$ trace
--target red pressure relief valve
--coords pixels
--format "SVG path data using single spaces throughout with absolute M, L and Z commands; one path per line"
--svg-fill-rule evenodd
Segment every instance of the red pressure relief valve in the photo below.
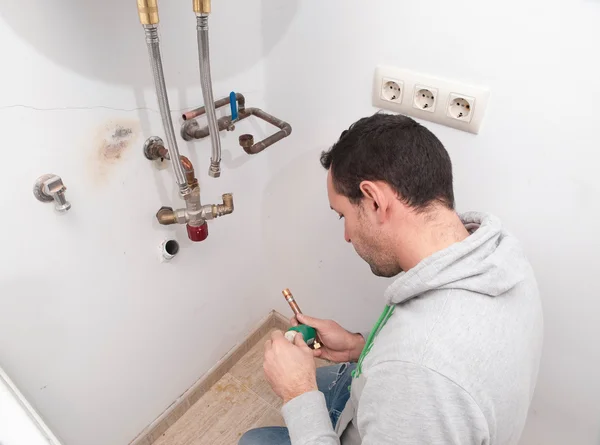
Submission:
M 209 232 L 208 231 L 208 225 L 205 221 L 201 226 L 195 226 L 187 225 L 187 230 L 188 236 L 191 241 L 198 242 L 204 241 L 208 236 Z

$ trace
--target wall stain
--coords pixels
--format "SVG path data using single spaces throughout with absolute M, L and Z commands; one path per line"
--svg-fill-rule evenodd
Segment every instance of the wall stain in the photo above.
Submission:
M 94 154 L 91 164 L 95 179 L 99 182 L 103 182 L 107 177 L 109 172 L 118 164 L 123 161 L 126 155 L 137 140 L 140 132 L 140 125 L 139 121 L 130 119 L 111 119 L 99 127 L 93 142 L 95 146 Z

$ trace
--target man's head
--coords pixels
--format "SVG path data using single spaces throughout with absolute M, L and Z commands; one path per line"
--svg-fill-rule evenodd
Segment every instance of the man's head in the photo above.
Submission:
M 428 130 L 410 118 L 400 115 L 376 114 L 355 122 L 328 151 L 322 153 L 321 162 L 328 171 L 328 194 L 331 207 L 345 220 L 345 240 L 353 244 L 356 251 L 370 266 L 374 274 L 387 277 L 394 276 L 402 271 L 401 260 L 398 256 L 398 248 L 409 250 L 411 244 L 419 243 L 418 234 L 419 223 L 442 209 L 452 211 L 454 207 L 451 160 L 441 142 Z

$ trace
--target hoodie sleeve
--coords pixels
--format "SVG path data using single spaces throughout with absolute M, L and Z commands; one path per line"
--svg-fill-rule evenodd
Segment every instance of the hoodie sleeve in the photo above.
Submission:
M 490 443 L 489 438 L 488 424 L 479 406 L 465 390 L 444 376 L 426 367 L 408 362 L 390 361 L 376 365 L 369 370 L 365 385 L 359 403 L 357 415 L 358 427 L 362 440 L 362 445 L 389 444 L 418 445 L 478 445 Z
M 319 391 L 311 391 L 295 398 L 285 404 L 282 408 L 282 413 L 284 418 L 289 432 L 291 443 L 294 445 L 340 445 L 339 439 L 332 426 L 328 412 L 324 395 Z
M 370 369 L 359 403 L 357 416 L 359 432 L 362 438 L 362 445 L 481 445 L 490 443 L 487 421 L 477 404 L 467 392 L 447 378 L 423 366 L 405 362 L 391 361 L 378 364 Z M 298 397 L 287 403 L 282 410 L 293 445 L 339 445 L 340 442 L 331 425 L 323 394 L 316 390 Z

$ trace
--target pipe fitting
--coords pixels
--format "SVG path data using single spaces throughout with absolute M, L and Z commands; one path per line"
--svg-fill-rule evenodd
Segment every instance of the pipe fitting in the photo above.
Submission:
M 143 151 L 144 155 L 147 159 L 152 161 L 160 159 L 161 160 L 166 159 L 170 160 L 170 156 L 168 151 L 164 144 L 164 141 L 160 137 L 156 136 L 152 136 L 146 140 L 143 147 Z
M 218 205 L 217 208 L 216 217 L 219 217 L 233 213 L 234 207 L 233 197 L 232 193 L 227 193 L 222 195 L 222 204 Z
M 175 240 L 167 240 L 161 244 L 161 248 L 162 256 L 164 260 L 169 261 L 176 256 L 180 249 L 179 243 Z
M 254 144 L 254 138 L 252 134 L 244 134 L 240 136 L 239 137 L 239 144 L 247 153 L 247 150 L 251 148 Z
M 42 202 L 50 202 L 54 201 L 55 205 L 55 210 L 60 213 L 66 213 L 71 208 L 71 204 L 67 200 L 65 194 L 67 189 L 63 182 L 61 177 L 53 174 L 47 174 L 38 178 L 35 183 L 33 191 L 35 198 Z
M 209 176 L 215 178 L 219 178 L 221 175 L 221 171 L 220 162 L 216 161 L 211 158 L 211 161 L 209 169 Z
M 175 211 L 170 207 L 162 206 L 156 214 L 156 217 L 160 225 L 167 225 L 176 224 L 177 222 Z
M 185 198 L 186 206 L 185 213 L 188 225 L 194 226 L 198 226 L 202 225 L 205 221 L 202 215 L 202 207 L 200 197 L 200 188 L 197 186 L 192 189 L 190 194 Z
M 140 21 L 142 25 L 155 25 L 159 23 L 159 18 L 157 0 L 137 0 L 137 5 Z
M 163 225 L 182 224 L 187 224 L 188 220 L 186 209 L 180 209 L 174 210 L 170 207 L 163 206 L 159 210 L 156 215 L 159 224 Z
M 186 141 L 190 141 L 195 139 L 195 135 L 198 130 L 200 130 L 200 127 L 197 121 L 192 119 L 193 120 L 185 120 L 181 127 L 180 134 L 182 138 Z
M 196 14 L 210 14 L 211 10 L 211 1 L 209 0 L 193 0 L 193 9 Z
M 186 180 L 188 185 L 191 189 L 198 187 L 198 181 L 196 177 L 195 178 L 195 173 L 193 165 L 188 158 L 184 156 L 180 156 L 181 165 L 182 165 L 186 176 Z
M 233 196 L 230 192 L 222 195 L 223 204 L 216 204 L 204 205 L 202 208 L 202 217 L 206 220 L 210 220 L 227 215 L 233 213 L 234 209 Z

